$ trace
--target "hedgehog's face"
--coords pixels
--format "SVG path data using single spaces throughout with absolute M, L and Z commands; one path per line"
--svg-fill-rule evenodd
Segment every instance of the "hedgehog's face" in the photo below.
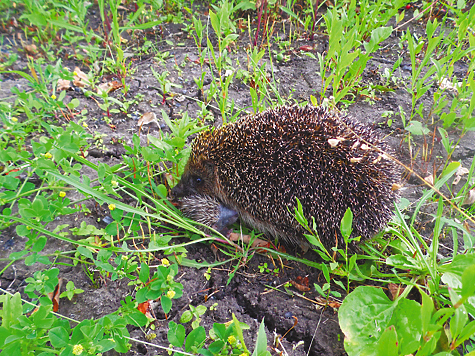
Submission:
M 194 165 L 187 165 L 179 183 L 172 190 L 172 195 L 176 198 L 200 194 L 201 195 L 207 195 L 214 196 L 214 189 L 216 181 L 214 173 L 214 165 L 211 163 L 204 163 L 206 164 Z

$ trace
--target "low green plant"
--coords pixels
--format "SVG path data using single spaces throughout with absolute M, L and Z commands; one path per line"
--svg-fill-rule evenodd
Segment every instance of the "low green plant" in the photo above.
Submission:
M 276 276 L 279 272 L 279 268 L 270 269 L 267 263 L 263 263 L 263 264 L 258 266 L 259 272 L 261 273 L 276 274 Z
M 472 282 L 475 278 L 475 261 L 472 255 L 457 255 L 452 262 L 441 267 L 442 279 L 445 283 L 445 295 L 449 298 L 446 302 L 448 306 L 440 306 L 440 300 L 428 295 L 425 286 L 417 286 L 423 303 L 408 299 L 409 292 L 416 286 L 410 283 L 394 301 L 390 300 L 380 288 L 365 286 L 358 287 L 345 298 L 339 310 L 339 319 L 341 328 L 345 335 L 345 349 L 350 356 L 363 354 L 374 355 L 391 350 L 392 355 L 459 355 L 457 348 L 470 339 L 475 333 L 475 321 L 471 320 L 468 315 L 475 312 L 475 307 L 470 300 L 475 294 L 475 286 Z M 473 351 L 465 355 L 474 355 Z
M 196 307 L 189 305 L 190 310 L 185 311 L 181 316 L 180 319 L 180 323 L 181 323 L 185 324 L 191 322 L 192 329 L 196 329 L 200 324 L 201 320 L 201 316 L 205 314 L 207 310 L 207 307 L 203 305 L 199 305 Z
M 76 288 L 73 281 L 68 281 L 66 285 L 66 291 L 65 291 L 60 294 L 60 298 L 62 298 L 66 297 L 70 300 L 71 300 L 77 295 L 84 293 L 84 290 L 79 288 Z
M 186 352 L 208 356 L 235 355 L 251 355 L 244 341 L 243 334 L 243 330 L 250 328 L 247 325 L 238 321 L 233 313 L 231 323 L 225 324 L 214 323 L 212 328 L 209 332 L 209 337 L 210 343 L 206 344 L 207 338 L 206 331 L 202 325 L 195 328 L 187 335 L 183 325 L 170 321 L 167 337 L 171 345 L 184 350 Z M 252 355 L 259 356 L 271 356 L 267 349 L 267 340 L 264 327 L 264 319 L 260 325 L 257 336 L 256 344 Z
M 363 31 L 363 18 L 356 13 L 356 3 L 352 1 L 347 11 L 341 9 L 341 15 L 335 6 L 328 10 L 324 18 L 329 38 L 329 45 L 328 50 L 325 55 L 318 53 L 319 73 L 322 80 L 321 91 L 321 96 L 325 97 L 328 89 L 331 84 L 332 90 L 331 104 L 336 104 L 349 94 L 361 80 L 362 73 L 368 62 L 371 58 L 371 54 L 379 49 L 379 44 L 391 34 L 392 30 L 391 26 L 385 27 L 381 26 L 373 28 L 369 36 L 366 31 L 366 27 Z M 370 40 L 367 42 L 361 42 L 366 35 Z M 354 25 L 353 21 L 360 25 Z
M 169 74 L 169 72 L 168 71 L 164 71 L 160 74 L 155 71 L 153 67 L 152 68 L 152 72 L 154 76 L 160 84 L 162 97 L 162 104 L 164 104 L 167 99 L 168 94 L 169 94 L 172 87 L 181 88 L 182 86 L 178 84 L 173 83 L 169 80 L 167 79 Z
M 52 311 L 53 306 L 47 298 L 42 298 L 42 304 L 37 307 L 33 313 L 29 314 L 24 311 L 36 306 L 31 303 L 23 304 L 19 293 L 12 295 L 6 293 L 0 296 L 0 302 L 2 306 L 0 313 L 2 323 L 0 327 L 0 343 L 1 355 L 18 356 L 31 353 L 32 354 L 40 352 L 44 354 L 79 355 L 83 353 L 94 354 L 105 352 L 112 349 L 121 353 L 127 352 L 130 346 L 129 342 L 129 333 L 126 327 L 130 324 L 134 326 L 144 326 L 147 321 L 144 315 L 135 308 L 128 308 L 126 303 L 118 312 L 107 315 L 97 320 L 84 320 L 79 323 L 75 321 L 57 317 Z M 78 324 L 71 329 L 70 321 Z
M 174 281 L 174 278 L 178 272 L 178 265 L 169 263 L 165 258 L 161 266 L 157 266 L 157 271 L 152 275 L 150 275 L 150 267 L 145 263 L 141 263 L 141 266 L 139 274 L 139 280 L 143 285 L 139 288 L 136 294 L 136 299 L 138 303 L 142 303 L 148 300 L 158 300 L 159 298 L 164 313 L 169 313 L 172 307 L 172 299 L 177 299 L 181 297 L 183 293 L 183 284 Z

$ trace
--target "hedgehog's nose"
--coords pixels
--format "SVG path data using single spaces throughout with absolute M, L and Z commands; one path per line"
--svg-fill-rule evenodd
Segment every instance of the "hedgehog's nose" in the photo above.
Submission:
M 180 183 L 179 183 L 173 188 L 172 188 L 171 192 L 171 196 L 172 200 L 176 199 L 177 198 L 183 197 L 185 195 L 184 192 L 183 185 Z
M 216 224 L 216 230 L 225 235 L 228 226 L 236 222 L 238 218 L 238 212 L 235 211 L 226 207 L 221 204 L 219 206 L 219 215 L 218 220 Z

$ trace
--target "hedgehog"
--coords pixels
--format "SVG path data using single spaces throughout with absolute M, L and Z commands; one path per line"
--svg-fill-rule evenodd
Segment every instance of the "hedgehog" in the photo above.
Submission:
M 314 218 L 316 231 L 322 244 L 328 249 L 335 247 L 342 248 L 345 244 L 340 231 L 341 220 L 348 207 L 353 211 L 353 226 L 352 237 L 361 236 L 361 240 L 369 239 L 382 229 L 392 217 L 394 204 L 398 199 L 396 187 L 400 176 L 397 166 L 388 153 L 392 151 L 375 130 L 348 117 L 326 109 L 308 105 L 304 107 L 286 106 L 266 110 L 258 114 L 244 117 L 220 128 L 203 131 L 193 142 L 190 156 L 180 181 L 172 190 L 172 197 L 195 200 L 196 210 L 185 208 L 185 215 L 205 222 L 210 221 L 221 229 L 223 224 L 230 222 L 226 215 L 217 214 L 215 209 L 225 208 L 229 212 L 236 212 L 242 222 L 261 232 L 272 236 L 286 243 L 308 248 L 307 231 L 295 218 L 295 208 L 300 200 L 304 215 L 308 219 Z M 356 241 L 349 245 L 350 250 L 357 250 Z M 199 207 L 199 201 L 206 204 Z M 212 206 L 209 212 L 205 206 Z
M 180 208 L 183 214 L 189 218 L 203 225 L 208 226 L 226 236 L 232 231 L 227 227 L 238 220 L 238 213 L 226 207 L 212 197 L 200 195 L 189 195 L 191 196 L 186 196 L 181 199 L 181 206 Z M 211 233 L 211 230 L 206 228 L 200 227 L 203 232 Z

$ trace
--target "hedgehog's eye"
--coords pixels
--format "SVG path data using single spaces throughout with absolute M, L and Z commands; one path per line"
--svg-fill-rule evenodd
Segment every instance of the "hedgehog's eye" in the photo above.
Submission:
M 202 179 L 199 177 L 195 177 L 195 182 L 198 186 L 199 185 L 202 183 Z

